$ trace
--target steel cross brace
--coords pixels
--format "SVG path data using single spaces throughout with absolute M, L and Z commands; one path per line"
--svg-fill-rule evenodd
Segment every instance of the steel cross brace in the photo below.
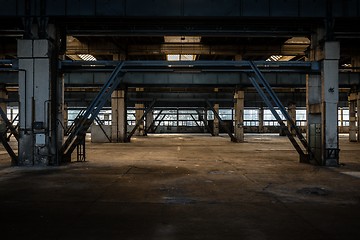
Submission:
M 131 138 L 137 129 L 140 125 L 143 120 L 148 113 L 149 112 L 153 109 L 156 102 L 156 100 L 153 100 L 150 104 L 148 108 L 147 107 L 142 116 L 137 122 L 135 126 L 132 131 L 131 131 L 127 137 L 127 141 L 130 142 Z
M 4 132 L 0 132 L 0 140 L 11 158 L 11 164 L 13 165 L 17 165 L 18 161 L 18 157 L 13 150 L 9 144 L 6 136 L 7 130 L 10 129 L 11 133 L 12 133 L 18 141 L 19 137 L 19 136 L 16 130 L 13 126 L 12 124 L 7 117 L 7 116 L 4 112 L 0 106 L 0 114 L 4 121 L 7 128 Z
M 98 124 L 100 128 L 104 134 L 106 138 L 107 138 L 109 142 L 112 142 L 111 139 L 107 134 L 103 127 L 102 128 L 103 123 L 101 119 L 100 120 L 98 116 L 96 116 L 95 120 Z
M 6 125 L 7 129 L 9 129 L 11 133 L 12 134 L 13 134 L 17 141 L 19 138 L 19 137 L 18 133 L 15 128 L 7 117 L 7 116 L 1 107 L 0 108 L 0 114 Z
M 203 121 L 205 127 L 209 133 L 213 136 L 215 136 L 213 132 L 211 130 L 208 124 L 203 117 L 201 112 L 199 112 L 201 111 L 197 109 L 196 112 L 198 113 L 199 117 L 200 120 Z M 205 114 L 207 114 L 206 111 Z
M 10 156 L 11 158 L 11 164 L 14 166 L 16 166 L 18 162 L 18 157 L 15 153 L 11 147 L 8 143 L 6 137 L 2 134 L 4 133 L 0 133 L 0 140 L 2 143 L 4 147 Z
M 161 123 L 165 118 L 167 114 L 164 114 L 162 118 L 161 118 L 159 122 L 156 126 L 154 130 L 155 133 L 158 127 L 159 127 Z
M 14 127 L 16 133 L 18 133 L 19 123 L 15 126 L 13 125 L 15 121 L 16 121 L 19 116 L 19 114 L 17 114 L 13 120 L 11 122 L 11 126 L 13 126 L 13 129 Z M 7 141 L 10 141 L 11 136 L 14 135 L 14 137 L 18 140 L 9 127 L 8 128 L 7 130 L 10 130 L 10 133 L 7 138 Z
M 71 162 L 71 154 L 74 150 L 84 139 L 82 139 L 86 136 L 86 132 L 89 127 L 108 100 L 112 93 L 117 87 L 121 83 L 121 79 L 123 79 L 119 77 L 120 72 L 123 77 L 124 73 L 122 69 L 124 65 L 124 62 L 120 62 L 113 71 L 111 75 L 100 91 L 97 96 L 83 114 L 79 117 L 79 121 L 75 124 L 74 128 L 70 133 L 68 137 L 65 142 L 60 149 L 59 152 L 63 159 L 61 160 L 64 162 Z
M 194 116 L 191 114 L 190 115 L 200 130 L 201 132 L 202 129 L 200 125 L 199 125 L 197 121 L 199 120 L 196 120 Z
M 298 128 L 274 92 L 269 84 L 256 66 L 252 61 L 249 61 L 249 64 L 256 75 L 257 79 L 251 76 L 249 78 L 251 82 L 274 116 L 287 136 L 294 147 L 300 155 L 300 162 L 309 163 L 309 155 L 311 153 L 306 140 L 303 136 Z M 296 134 L 298 138 L 307 152 L 307 153 L 302 149 L 296 140 L 285 125 L 277 112 L 272 104 L 271 99 L 274 103 L 276 107 L 277 106 L 280 110 L 283 115 L 290 124 L 293 129 L 295 129 Z M 263 88 L 259 85 L 262 84 Z M 259 84 L 257 80 L 259 80 Z
M 154 127 L 155 123 L 158 119 L 163 111 L 164 110 L 160 110 L 160 112 L 158 114 L 147 129 L 146 128 L 146 133 L 148 133 L 151 129 L 152 128 Z
M 72 132 L 75 127 L 77 123 L 77 120 L 78 122 L 83 114 L 84 114 L 85 110 L 83 109 L 81 110 L 80 110 L 78 114 L 75 118 L 72 123 L 66 130 L 64 134 L 66 136 L 67 136 Z
M 206 101 L 206 102 L 209 107 L 213 112 L 215 117 L 217 118 L 224 129 L 228 134 L 231 139 L 232 142 L 237 142 L 237 140 L 232 133 L 225 123 L 221 118 L 220 116 L 215 110 L 212 105 L 209 101 Z

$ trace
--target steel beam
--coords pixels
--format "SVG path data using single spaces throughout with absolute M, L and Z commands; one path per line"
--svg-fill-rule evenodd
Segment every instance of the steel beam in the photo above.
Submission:
M 150 130 L 154 127 L 155 123 L 158 119 L 163 111 L 164 110 L 160 110 L 160 111 L 153 121 L 152 122 L 148 128 L 146 128 L 146 133 L 150 132 Z
M 300 162 L 304 162 L 309 163 L 309 155 L 311 155 L 310 149 L 306 140 L 289 115 L 271 87 L 262 74 L 253 62 L 249 61 L 249 64 L 254 71 L 256 78 L 250 75 L 249 78 L 261 97 L 269 108 L 273 115 L 276 119 L 285 133 L 288 137 L 290 141 L 299 154 L 300 158 Z M 298 138 L 301 144 L 299 144 L 286 126 L 275 109 L 274 106 L 278 107 L 281 112 L 286 119 L 291 125 L 295 131 Z M 300 148 L 302 144 L 305 149 Z
M 200 126 L 195 118 L 191 113 L 190 115 L 191 117 L 194 121 L 200 130 L 201 131 L 202 130 L 201 126 Z
M 161 123 L 165 118 L 167 114 L 164 114 L 162 118 L 160 120 L 158 124 L 159 125 L 156 125 L 154 129 L 154 133 L 155 133 L 157 129 L 160 125 Z

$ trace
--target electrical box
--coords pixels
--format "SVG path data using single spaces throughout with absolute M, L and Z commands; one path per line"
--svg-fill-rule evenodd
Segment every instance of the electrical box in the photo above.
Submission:
M 35 134 L 35 145 L 38 146 L 45 146 L 46 144 L 46 135 L 42 133 L 39 133 Z

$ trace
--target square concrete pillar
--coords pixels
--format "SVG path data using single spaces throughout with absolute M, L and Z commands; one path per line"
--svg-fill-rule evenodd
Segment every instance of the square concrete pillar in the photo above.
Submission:
M 264 131 L 264 108 L 262 107 L 261 106 L 258 110 L 258 119 L 259 123 L 258 130 L 259 133 L 263 133 Z
M 339 159 L 338 125 L 338 111 L 339 89 L 339 70 L 338 66 L 340 57 L 340 46 L 339 42 L 325 42 L 324 49 L 324 55 L 325 57 L 322 63 L 322 72 L 321 70 L 322 77 L 322 131 L 323 135 L 322 135 L 324 147 L 323 158 L 323 165 L 330 166 L 337 166 Z
M 358 92 L 357 95 L 357 141 L 360 142 L 360 92 Z
M 309 75 L 307 78 L 307 99 L 308 125 L 307 136 L 310 148 L 313 154 L 313 157 L 317 164 L 329 166 L 338 166 L 339 160 L 338 126 L 338 108 L 339 88 L 338 90 L 339 78 L 338 66 L 340 55 L 340 43 L 335 41 L 322 43 L 321 38 L 322 34 L 318 33 L 312 40 L 311 50 L 311 59 L 319 61 L 321 64 L 321 76 L 313 75 Z
M 145 135 L 145 118 L 141 119 L 144 114 L 145 109 L 145 105 L 142 103 L 136 103 L 135 106 L 135 123 L 136 125 L 138 121 L 140 121 L 140 125 L 139 126 L 136 130 L 134 134 L 136 136 L 141 136 Z M 144 92 L 144 88 L 136 88 L 137 97 L 141 97 L 142 92 Z
M 243 142 L 244 140 L 244 95 L 244 91 L 236 91 L 234 98 L 235 98 L 235 102 L 234 106 L 235 112 L 235 122 L 234 127 L 235 137 L 237 142 Z
M 126 91 L 124 90 L 115 90 L 112 94 L 111 98 L 112 116 L 111 138 L 112 142 L 126 142 L 127 140 L 127 117 L 126 96 Z
M 144 114 L 144 108 L 145 108 L 144 104 L 135 104 L 135 118 L 136 124 L 138 121 L 142 121 L 141 122 L 138 128 L 134 134 L 136 136 L 143 136 L 145 134 L 144 127 L 144 121 L 145 120 L 141 119 Z
M 295 124 L 296 124 L 296 105 L 294 104 L 289 104 L 288 108 L 287 110 L 289 115 Z M 289 132 L 293 135 L 296 135 L 296 133 L 295 129 L 292 129 L 291 126 L 290 122 L 288 120 L 287 124 Z
M 308 143 L 313 155 L 313 160 L 312 158 L 313 163 L 320 164 L 322 157 L 322 149 L 321 126 L 321 80 L 320 76 L 314 75 L 307 76 L 306 86 L 307 92 L 306 90 L 307 114 L 307 139 Z
M 357 133 L 358 127 L 355 125 L 357 125 L 356 112 L 358 98 L 358 94 L 356 93 L 350 93 L 349 98 L 349 139 L 350 142 L 357 142 Z
M 38 39 L 36 40 L 18 40 L 18 48 L 19 70 L 19 98 L 20 102 L 19 115 L 20 130 L 19 135 L 19 165 L 48 165 L 53 162 L 57 155 L 56 149 L 63 143 L 59 139 L 59 133 L 57 127 L 57 114 L 62 108 L 58 106 L 59 98 L 58 91 L 63 91 L 63 88 L 59 87 L 62 83 L 58 78 L 55 66 L 56 66 L 57 56 L 53 56 L 54 48 L 52 41 L 45 39 Z
M 219 128 L 220 123 L 218 117 L 217 119 L 214 113 L 213 129 L 213 135 L 215 136 L 219 136 Z M 219 112 L 219 104 L 214 104 L 214 109 L 218 114 Z
M 153 124 L 154 119 L 154 115 L 153 111 L 149 111 L 146 116 L 145 123 L 145 130 L 146 130 L 145 134 L 147 134 L 147 131 L 152 132 L 153 132 L 154 128 L 152 122 Z
M 3 110 L 6 115 L 7 111 L 7 104 L 6 100 L 8 99 L 8 95 L 7 93 L 6 86 L 2 84 L 0 86 L 0 106 L 2 110 Z M 6 138 L 6 124 L 4 120 L 0 117 L 0 132 L 5 134 L 4 135 Z

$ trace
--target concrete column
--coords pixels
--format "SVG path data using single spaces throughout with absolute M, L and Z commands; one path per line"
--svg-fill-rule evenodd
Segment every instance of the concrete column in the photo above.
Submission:
M 351 63 L 352 67 L 358 68 L 359 66 L 360 68 L 360 56 L 352 56 L 351 59 Z M 354 69 L 351 71 L 355 72 L 359 72 L 360 70 L 358 69 Z
M 307 119 L 308 123 L 307 136 L 310 147 L 317 164 L 331 166 L 338 166 L 338 159 L 339 147 L 338 140 L 338 85 L 339 81 L 338 66 L 340 54 L 340 47 L 339 42 L 333 41 L 326 41 L 326 35 L 324 29 L 319 29 L 316 33 L 312 35 L 311 43 L 310 60 L 321 62 L 321 77 L 314 75 L 309 75 L 307 79 Z
M 317 160 L 320 164 L 322 157 L 322 150 L 321 127 L 321 80 L 320 76 L 314 75 L 307 76 L 306 86 L 307 92 L 306 90 L 307 116 L 307 140 L 310 148 L 313 154 L 313 161 Z
M 357 97 L 357 141 L 360 142 L 360 92 L 358 92 L 357 95 L 358 99 Z
M 126 97 L 126 91 L 124 90 L 115 90 L 112 94 L 111 98 L 112 116 L 111 138 L 112 142 L 126 142 L 127 140 L 127 118 Z
M 56 104 L 57 112 L 57 123 L 56 121 L 57 127 L 57 142 L 58 146 L 62 146 L 64 142 L 64 136 L 65 130 L 62 126 L 66 127 L 65 123 L 65 119 L 68 120 L 68 117 L 67 108 L 65 112 L 65 107 L 68 108 L 66 107 L 64 102 L 65 98 L 64 94 L 65 90 L 64 81 L 64 77 L 62 74 L 58 76 L 57 91 L 57 100 Z
M 136 103 L 135 106 L 135 124 L 140 120 L 144 113 L 145 105 L 142 103 Z M 138 128 L 134 134 L 136 136 L 143 136 L 145 133 L 144 129 L 145 125 L 144 119 L 142 119 L 140 124 Z M 144 88 L 136 88 L 137 96 L 137 97 L 141 97 L 141 94 L 144 90 Z
M 213 135 L 215 136 L 219 136 L 220 123 L 218 119 L 216 117 L 214 113 L 213 129 Z M 214 109 L 218 114 L 219 112 L 219 104 L 215 103 L 217 104 L 214 104 Z M 214 92 L 216 93 L 217 96 L 217 92 L 220 90 L 218 88 L 214 88 Z
M 258 118 L 259 122 L 258 131 L 259 133 L 263 133 L 264 131 L 264 108 L 262 107 L 261 106 L 258 110 Z
M 52 101 L 56 101 L 56 92 L 51 84 L 57 84 L 56 67 L 56 55 L 54 59 L 54 47 L 52 41 L 47 39 L 31 40 L 21 40 L 18 40 L 18 47 L 19 71 L 20 126 L 20 130 L 19 149 L 18 153 L 19 157 L 19 165 L 49 165 L 52 155 L 57 153 L 51 152 L 51 134 L 55 133 L 50 128 L 55 124 L 51 124 L 51 120 L 52 113 L 58 109 L 51 109 L 51 106 L 55 106 Z
M 65 102 L 64 107 L 64 111 L 63 115 L 64 123 L 64 127 L 67 128 L 68 124 L 68 106 Z
M 5 85 L 1 84 L 0 87 L 0 106 L 6 115 L 7 111 L 7 103 L 6 101 L 8 97 Z M 0 133 L 4 133 L 4 135 L 6 135 L 5 130 L 6 132 L 6 124 L 4 120 L 0 117 Z
M 288 107 L 288 113 L 289 115 L 292 119 L 295 124 L 296 124 L 296 105 L 292 103 L 290 103 Z M 296 134 L 295 129 L 292 129 L 289 120 L 287 124 L 290 134 L 291 132 L 294 136 Z
M 213 129 L 213 132 L 214 136 L 219 136 L 219 125 L 220 123 L 218 119 L 216 117 L 214 113 Z M 214 104 L 214 109 L 218 114 L 219 112 L 219 104 Z
M 338 165 L 338 151 L 339 147 L 338 136 L 338 110 L 339 88 L 338 89 L 339 81 L 339 71 L 338 67 L 340 56 L 340 46 L 339 42 L 334 41 L 330 42 L 325 42 L 324 49 L 324 59 L 322 62 L 322 69 L 321 73 L 322 83 L 322 139 L 324 145 L 323 150 L 323 165 L 332 166 Z
M 136 123 L 140 120 L 144 113 L 144 104 L 135 104 L 135 119 Z M 144 122 L 142 119 L 141 123 L 136 131 L 134 135 L 139 136 L 143 136 L 144 134 Z
M 235 112 L 235 125 L 234 127 L 235 137 L 238 143 L 239 142 L 243 142 L 244 140 L 244 126 L 243 128 L 244 122 L 244 91 L 236 91 L 234 98 L 235 98 L 235 102 L 234 106 Z
M 208 109 L 206 106 L 204 109 L 204 113 L 203 117 L 206 124 L 208 124 Z M 204 133 L 207 133 L 208 131 L 208 130 L 205 126 L 204 128 Z
M 146 129 L 149 129 L 149 132 L 153 132 L 153 126 L 151 129 L 150 127 L 152 123 L 154 120 L 154 115 L 153 111 L 149 111 L 146 116 L 146 121 L 145 123 Z
M 340 125 L 339 128 L 340 130 L 338 131 L 342 132 L 343 130 L 343 124 L 344 126 L 343 121 L 344 121 L 343 114 L 343 108 L 341 108 L 343 107 L 339 108 L 340 112 L 340 117 L 339 121 Z
M 349 99 L 349 112 L 350 116 L 349 131 L 349 141 L 354 142 L 360 142 L 360 102 L 359 100 L 360 96 L 360 92 L 356 92 L 356 89 L 353 89 L 353 92 L 350 94 Z M 355 56 L 351 58 L 351 63 L 352 67 L 356 68 L 360 68 L 360 56 Z M 359 72 L 360 70 L 358 69 L 354 69 L 351 71 L 355 72 Z

